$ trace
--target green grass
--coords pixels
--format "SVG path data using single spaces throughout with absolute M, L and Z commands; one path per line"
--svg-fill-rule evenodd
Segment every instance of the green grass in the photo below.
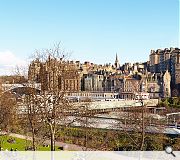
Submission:
M 0 138 L 0 145 L 2 149 L 3 147 L 3 150 L 7 150 L 5 149 L 11 150 L 12 147 L 14 151 L 17 148 L 18 151 L 25 151 L 25 147 L 30 146 L 31 146 L 31 144 L 32 142 L 28 140 L 18 138 L 14 137 L 12 137 L 5 135 L 1 135 Z M 48 147 L 44 147 L 41 145 L 42 146 L 38 146 L 37 149 L 39 151 L 50 151 L 50 146 Z M 8 140 L 11 139 L 11 138 L 15 140 L 14 143 L 9 143 Z M 59 150 L 57 145 L 55 148 L 56 151 L 60 151 L 60 148 Z

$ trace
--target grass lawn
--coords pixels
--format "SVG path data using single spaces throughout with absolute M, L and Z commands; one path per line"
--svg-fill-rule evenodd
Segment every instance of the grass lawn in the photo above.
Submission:
M 27 140 L 14 137 L 12 137 L 5 135 L 0 135 L 0 144 L 1 148 L 4 148 L 1 150 L 5 150 L 8 149 L 10 151 L 12 147 L 14 151 L 17 148 L 18 151 L 25 151 L 25 149 L 27 146 L 31 146 L 31 141 Z M 50 151 L 50 146 L 48 147 L 38 146 L 37 149 L 39 151 Z M 58 149 L 57 145 L 56 147 L 56 151 L 60 151 L 60 149 Z M 10 142 L 10 138 L 11 139 L 15 140 L 12 142 Z

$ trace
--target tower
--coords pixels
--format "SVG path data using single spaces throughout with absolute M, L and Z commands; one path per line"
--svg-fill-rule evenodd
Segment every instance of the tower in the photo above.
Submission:
M 116 69 L 119 69 L 120 67 L 119 60 L 118 59 L 117 52 L 116 55 L 115 64 L 114 64 Z

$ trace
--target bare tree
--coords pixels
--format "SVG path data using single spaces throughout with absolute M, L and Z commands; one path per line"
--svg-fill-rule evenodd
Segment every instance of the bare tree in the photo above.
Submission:
M 0 113 L 1 111 L 0 118 L 0 122 L 1 128 L 7 131 L 9 131 L 9 130 L 14 128 L 17 124 L 17 104 L 16 97 L 10 92 L 6 92 L 2 94 L 0 98 Z
M 38 102 L 38 95 L 35 90 L 28 95 L 25 95 L 24 100 L 25 113 L 25 117 L 22 117 L 27 119 L 27 125 L 28 123 L 27 127 L 30 126 L 30 130 L 32 135 L 32 150 L 36 150 L 37 146 L 35 145 L 38 145 L 38 140 L 44 136 L 40 135 L 42 136 L 39 136 L 39 133 L 43 133 L 41 132 L 42 124 L 42 120 L 40 116 L 40 112 L 41 113 L 37 105 L 38 104 L 37 100 Z
M 65 59 L 64 51 L 61 51 L 60 45 L 58 44 L 52 49 L 46 49 L 41 51 L 37 51 L 36 63 L 39 64 L 36 68 L 32 68 L 35 70 L 37 69 L 39 71 L 35 72 L 29 73 L 30 74 L 36 73 L 35 74 L 31 76 L 31 81 L 34 80 L 40 82 L 41 82 L 41 93 L 40 93 L 36 102 L 36 106 L 37 106 L 40 113 L 41 118 L 44 123 L 48 128 L 50 134 L 51 144 L 51 150 L 54 151 L 55 149 L 55 139 L 56 133 L 58 129 L 58 126 L 63 125 L 70 122 L 67 122 L 67 116 L 68 116 L 74 111 L 73 106 L 74 104 L 67 99 L 66 97 L 69 92 L 76 90 L 76 86 L 75 85 L 79 86 L 78 82 L 75 82 L 74 81 L 73 77 L 78 77 L 78 73 L 76 68 L 74 64 L 67 61 Z M 72 84 L 72 80 L 74 83 L 75 84 Z
M 30 130 L 32 137 L 32 147 L 34 151 L 39 138 L 39 134 L 43 129 L 45 133 L 50 135 L 51 145 L 51 150 L 54 151 L 55 149 L 55 140 L 56 134 L 60 127 L 61 126 L 67 126 L 71 124 L 75 121 L 76 116 L 73 116 L 78 112 L 79 108 L 74 106 L 74 102 L 71 102 L 67 97 L 67 95 L 74 91 L 79 91 L 80 87 L 80 83 L 79 74 L 76 67 L 74 63 L 70 62 L 66 59 L 68 55 L 64 50 L 61 50 L 60 44 L 56 44 L 53 49 L 44 49 L 36 52 L 34 56 L 32 61 L 29 66 L 28 73 L 28 83 L 23 83 L 24 87 L 28 93 L 23 93 L 22 99 L 23 99 L 22 105 L 25 110 L 24 114 L 26 119 L 27 125 L 25 130 Z M 17 67 L 15 73 L 17 75 L 21 75 L 27 73 L 24 69 Z M 37 94 L 36 86 L 39 84 L 41 87 L 41 91 Z M 25 74 L 24 77 L 27 77 Z

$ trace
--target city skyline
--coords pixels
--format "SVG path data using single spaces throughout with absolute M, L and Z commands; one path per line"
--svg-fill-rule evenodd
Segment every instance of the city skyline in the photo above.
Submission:
M 35 2 L 37 1 L 26 2 L 20 1 L 14 2 L 9 0 L 7 1 L 1 2 L 1 10 L 0 19 L 1 23 L 0 30 L 1 35 L 0 44 L 0 73 L 9 72 L 9 68 L 17 64 L 25 64 L 27 59 L 36 49 L 51 48 L 54 43 L 61 42 L 63 49 L 72 53 L 70 59 L 75 60 L 80 60 L 81 62 L 88 61 L 99 64 L 114 63 L 116 54 L 117 52 L 120 64 L 127 62 L 143 62 L 148 60 L 151 49 L 179 47 L 178 35 L 179 17 L 179 1 L 159 0 L 145 1 L 139 0 L 135 2 L 129 1 L 119 1 L 115 0 L 111 1 L 93 1 L 85 2 L 80 0 L 76 1 L 41 1 Z

